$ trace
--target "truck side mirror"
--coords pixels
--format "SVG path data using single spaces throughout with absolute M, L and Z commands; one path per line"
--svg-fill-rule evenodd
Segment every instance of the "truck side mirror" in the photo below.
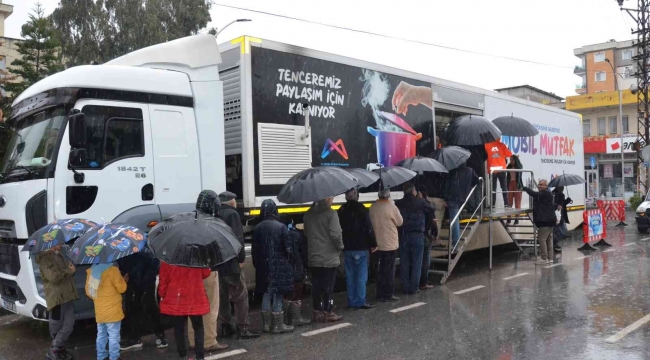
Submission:
M 84 148 L 86 144 L 86 129 L 85 116 L 82 112 L 78 114 L 74 114 L 69 117 L 69 141 L 71 148 L 75 149 L 80 148 Z

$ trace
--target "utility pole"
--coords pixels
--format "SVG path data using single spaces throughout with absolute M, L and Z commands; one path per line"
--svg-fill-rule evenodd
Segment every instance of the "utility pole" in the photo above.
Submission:
M 637 9 L 622 8 L 625 0 L 616 0 L 621 7 L 621 11 L 626 11 L 637 24 L 637 29 L 630 32 L 638 38 L 633 42 L 636 48 L 636 55 L 633 57 L 636 62 L 636 72 L 637 84 L 636 89 L 632 89 L 637 95 L 637 109 L 638 129 L 637 144 L 648 146 L 650 137 L 650 125 L 649 121 L 650 109 L 650 100 L 648 97 L 648 88 L 650 85 L 650 75 L 648 72 L 648 66 L 650 62 L 650 16 L 649 12 L 650 8 L 650 0 L 637 0 Z M 643 183 L 645 187 L 643 197 L 650 188 L 650 171 L 646 170 L 646 179 L 640 179 L 639 183 Z M 645 162 L 641 154 L 642 146 L 636 148 L 640 164 Z M 638 171 L 638 177 L 642 173 Z

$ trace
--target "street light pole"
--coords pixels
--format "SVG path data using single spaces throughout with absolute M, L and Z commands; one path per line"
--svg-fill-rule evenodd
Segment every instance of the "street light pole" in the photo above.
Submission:
M 224 30 L 229 26 L 233 24 L 233 23 L 240 22 L 248 22 L 253 21 L 250 19 L 237 19 L 233 21 L 224 26 L 222 29 L 218 30 L 214 37 L 216 37 Z
M 612 69 L 616 87 L 618 91 L 619 99 L 619 116 L 621 145 L 621 169 L 622 191 L 621 196 L 624 202 L 625 200 L 625 177 L 624 170 L 625 166 L 624 153 L 623 126 L 623 122 L 622 120 L 623 116 L 622 97 L 622 91 L 619 85 L 616 71 L 613 65 L 609 59 L 605 57 L 605 61 L 609 64 Z M 617 226 L 628 226 L 625 222 L 621 220 Z

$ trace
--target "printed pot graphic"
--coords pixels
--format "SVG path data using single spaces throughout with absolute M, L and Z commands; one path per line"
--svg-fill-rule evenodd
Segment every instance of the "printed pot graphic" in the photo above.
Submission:
M 413 134 L 404 132 L 399 132 L 378 130 L 368 126 L 367 131 L 376 138 L 376 145 L 378 162 L 387 167 L 395 165 L 401 161 L 416 155 L 416 142 L 422 138 L 422 133 Z

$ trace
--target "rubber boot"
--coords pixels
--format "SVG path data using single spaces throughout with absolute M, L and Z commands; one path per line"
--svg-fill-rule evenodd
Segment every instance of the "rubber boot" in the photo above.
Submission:
M 285 299 L 284 301 L 283 299 L 283 305 L 282 310 L 284 314 L 284 323 L 286 324 L 290 324 L 291 322 L 291 315 L 290 311 L 291 301 Z
M 263 333 L 264 332 L 266 332 L 267 333 L 271 331 L 271 313 L 269 312 L 262 311 Z
M 287 324 L 294 326 L 300 326 L 307 325 L 311 323 L 311 321 L 307 319 L 304 319 L 301 315 L 301 301 L 295 301 L 290 303 L 290 322 Z
M 272 326 L 271 333 L 274 334 L 280 334 L 284 333 L 293 332 L 294 328 L 293 326 L 284 324 L 284 312 L 273 312 L 272 315 Z
M 222 324 L 221 329 L 221 337 L 226 338 L 230 337 L 236 333 L 236 328 L 231 324 Z

